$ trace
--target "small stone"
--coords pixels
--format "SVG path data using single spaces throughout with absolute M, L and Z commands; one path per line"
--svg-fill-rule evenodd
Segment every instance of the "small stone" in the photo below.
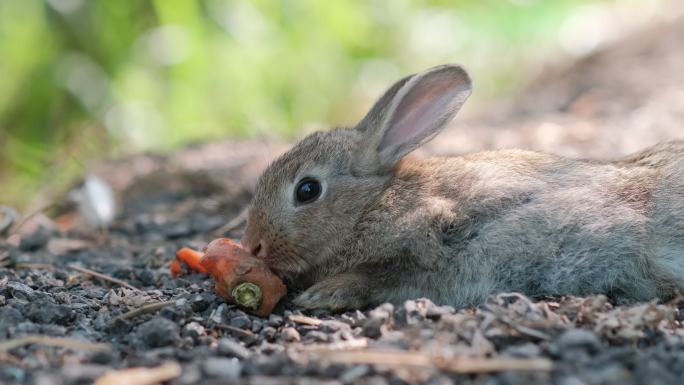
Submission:
M 195 232 L 187 222 L 183 221 L 182 222 L 165 225 L 162 231 L 167 239 L 174 239 L 188 236 L 193 234 Z
M 95 352 L 90 355 L 88 362 L 95 364 L 106 365 L 112 363 L 115 359 L 115 352 L 108 350 L 104 350 L 102 351 Z
M 24 316 L 19 311 L 12 307 L 8 306 L 0 308 L 0 335 L 1 339 L 5 339 L 5 335 L 9 328 L 22 322 L 25 320 Z
M 39 333 L 40 329 L 39 325 L 29 321 L 25 321 L 17 324 L 12 331 L 13 333 L 18 334 L 34 334 Z
M 243 346 L 239 343 L 231 339 L 227 338 L 221 338 L 218 342 L 218 350 L 219 354 L 240 359 L 245 359 L 249 357 L 252 353 L 247 348 Z
M 180 338 L 177 324 L 172 321 L 162 317 L 156 317 L 144 323 L 137 327 L 137 335 L 145 346 L 152 348 L 161 347 L 174 344 Z
M 255 319 L 256 320 L 252 320 L 251 331 L 255 333 L 258 333 L 261 329 L 263 326 L 263 322 Z
M 368 315 L 370 319 L 379 319 L 383 321 L 383 322 L 389 320 L 392 316 L 394 312 L 394 306 L 390 303 L 385 303 L 378 306 L 369 312 Z
M 61 368 L 60 372 L 66 380 L 65 383 L 81 384 L 94 382 L 95 379 L 103 375 L 109 369 L 107 366 L 95 364 L 67 364 Z
M 274 340 L 277 334 L 277 330 L 274 327 L 268 326 L 266 327 L 265 327 L 261 330 L 261 334 L 264 338 L 268 340 Z
M 211 377 L 219 377 L 226 380 L 235 380 L 239 379 L 242 371 L 242 364 L 237 359 L 210 357 L 203 363 L 203 370 L 205 374 Z
M 299 332 L 294 328 L 292 327 L 286 327 L 281 330 L 281 331 L 280 335 L 283 340 L 287 342 L 299 342 L 301 339 Z
M 270 314 L 269 317 L 268 321 L 268 325 L 273 327 L 277 327 L 281 326 L 284 321 L 283 317 L 279 315 L 274 314 Z
M 19 249 L 24 252 L 35 251 L 42 248 L 47 244 L 50 237 L 50 231 L 43 227 L 41 227 L 29 235 L 23 236 L 22 237 L 19 245 Z
M 66 327 L 54 324 L 46 324 L 41 327 L 41 330 L 42 334 L 53 336 L 65 336 L 66 334 Z
M 343 330 L 350 331 L 351 329 L 349 325 L 347 323 L 335 320 L 324 320 L 321 324 L 320 326 L 323 331 L 327 333 L 331 333 Z
M 388 385 L 388 382 L 384 377 L 380 376 L 375 376 L 368 378 L 365 383 L 367 385 Z
M 136 275 L 137 279 L 144 285 L 142 286 L 152 286 L 156 285 L 156 280 L 154 275 L 150 270 L 146 269 L 141 269 L 143 270 L 138 271 Z
M 181 375 L 175 379 L 169 382 L 170 385 L 193 385 L 202 383 L 202 379 L 203 375 L 198 363 L 191 363 L 193 364 L 184 365 Z
M 426 315 L 425 313 L 426 318 L 434 320 L 439 320 L 443 316 L 455 313 L 455 308 L 451 306 L 439 306 L 432 304 L 432 306 L 428 306 L 426 310 Z
M 345 383 L 355 383 L 356 381 L 370 372 L 370 367 L 367 365 L 357 365 L 350 368 L 346 370 L 339 376 L 339 380 Z
M 591 331 L 583 329 L 568 329 L 564 333 L 554 341 L 551 347 L 551 351 L 556 354 L 563 354 L 566 350 L 575 349 L 579 349 L 586 350 L 593 353 L 599 351 L 601 347 L 601 342 L 595 333 Z
M 308 332 L 307 332 L 305 336 L 305 340 L 308 342 L 328 342 L 329 338 L 328 334 L 325 333 L 320 331 L 313 330 Z
M 369 312 L 366 319 L 361 321 L 362 331 L 363 335 L 370 338 L 379 338 L 382 334 L 382 327 L 391 320 L 393 319 L 394 311 L 394 306 L 390 303 L 384 303 Z
M 558 383 L 560 385 L 586 385 L 586 382 L 582 381 L 580 378 L 573 376 L 569 376 L 571 377 L 561 378 Z
M 238 315 L 230 319 L 230 325 L 241 329 L 250 329 L 251 325 L 251 320 L 245 313 Z
M 502 351 L 502 355 L 508 355 L 510 356 L 527 358 L 536 357 L 541 355 L 541 351 L 540 347 L 535 344 L 531 343 L 523 343 L 525 344 L 509 346 Z
M 225 304 L 220 304 L 217 308 L 213 310 L 209 317 L 210 320 L 217 324 L 222 323 L 224 314 L 226 313 L 227 307 Z
M 40 300 L 31 303 L 27 314 L 30 319 L 35 322 L 44 324 L 55 323 L 62 325 L 68 325 L 74 317 L 74 314 L 69 306 L 65 305 L 58 305 L 46 300 Z
M 196 342 L 199 338 L 205 334 L 205 328 L 197 322 L 192 321 L 183 326 L 182 335 L 184 337 L 188 337 L 192 338 L 192 340 Z
M 0 378 L 9 380 L 13 383 L 24 383 L 27 374 L 25 370 L 21 368 L 14 366 L 10 365 L 6 366 L 2 365 L 0 368 Z
M 450 378 L 444 375 L 439 374 L 439 375 L 432 376 L 425 384 L 426 385 L 453 385 L 454 383 Z
M 208 297 L 200 294 L 198 294 L 191 299 L 190 303 L 193 310 L 193 311 L 197 312 L 201 312 L 205 310 L 206 310 L 209 305 L 210 301 L 209 301 Z
M 15 281 L 11 281 L 6 284 L 1 286 L 0 287 L 0 293 L 8 298 L 12 298 L 22 300 L 31 301 L 35 300 L 37 296 L 36 292 L 32 288 L 25 284 L 20 282 Z

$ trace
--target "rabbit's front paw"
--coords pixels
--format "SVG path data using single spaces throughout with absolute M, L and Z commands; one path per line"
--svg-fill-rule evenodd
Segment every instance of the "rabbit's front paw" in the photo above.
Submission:
M 306 290 L 296 298 L 294 300 L 295 305 L 307 309 L 323 309 L 333 311 L 338 311 L 362 307 L 365 305 L 363 290 L 365 283 L 361 283 L 358 278 L 351 276 L 338 276 L 329 278 L 314 285 Z

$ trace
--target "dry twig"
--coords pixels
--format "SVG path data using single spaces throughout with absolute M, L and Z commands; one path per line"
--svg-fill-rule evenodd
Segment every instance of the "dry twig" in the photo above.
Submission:
M 43 263 L 19 263 L 15 265 L 15 269 L 38 269 L 55 270 L 55 266 L 51 264 Z
M 243 329 L 229 325 L 219 324 L 215 326 L 220 329 L 225 330 L 239 334 L 243 336 L 253 338 L 257 335 L 249 330 Z
M 99 343 L 95 343 L 71 338 L 53 337 L 41 335 L 27 335 L 1 342 L 0 343 L 0 352 L 7 351 L 19 347 L 32 344 L 37 344 L 82 350 L 97 351 L 109 350 L 110 348 L 109 344 Z
M 330 351 L 316 351 L 316 355 L 310 358 L 343 364 L 363 364 L 397 366 L 410 366 L 424 368 L 435 368 L 451 372 L 464 374 L 500 372 L 510 370 L 527 371 L 531 370 L 542 371 L 550 371 L 553 366 L 552 362 L 545 358 L 522 359 L 512 358 L 488 358 L 466 357 L 447 357 L 430 355 L 418 352 L 390 351 L 341 351 L 334 350 Z
M 120 320 L 125 320 L 137 317 L 138 316 L 154 312 L 168 306 L 175 305 L 176 301 L 174 299 L 169 301 L 159 302 L 145 305 L 129 311 L 125 313 L 111 319 L 107 324 L 112 325 Z
M 73 264 L 68 265 L 68 267 L 74 270 L 108 281 L 138 292 L 142 292 L 143 291 L 131 285 L 124 281 L 102 273 Z
M 326 343 L 318 343 L 306 345 L 299 345 L 297 349 L 308 352 L 327 351 L 348 351 L 354 349 L 362 349 L 368 347 L 368 340 L 365 338 L 353 338 L 355 339 L 336 341 L 338 342 Z

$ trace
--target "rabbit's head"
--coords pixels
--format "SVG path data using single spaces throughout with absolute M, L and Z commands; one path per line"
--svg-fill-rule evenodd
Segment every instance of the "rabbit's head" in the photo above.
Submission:
M 400 160 L 407 154 L 433 138 L 456 114 L 471 92 L 471 82 L 467 73 L 459 66 L 443 65 L 399 80 L 381 97 L 363 120 L 355 128 L 340 128 L 325 132 L 316 132 L 306 137 L 270 165 L 258 180 L 248 217 L 248 223 L 242 243 L 253 254 L 264 259 L 271 268 L 284 277 L 291 278 L 320 268 L 342 243 L 353 241 L 355 224 L 369 204 L 381 194 Z

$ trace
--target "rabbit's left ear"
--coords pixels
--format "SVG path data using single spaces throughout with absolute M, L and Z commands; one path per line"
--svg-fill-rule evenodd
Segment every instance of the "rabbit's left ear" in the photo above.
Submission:
M 471 79 L 464 69 L 455 65 L 442 65 L 400 80 L 383 95 L 369 113 L 356 128 L 363 132 L 364 138 L 357 154 L 357 170 L 370 171 L 374 168 L 381 172 L 390 169 L 404 156 L 432 139 L 451 121 L 471 93 L 472 85 Z

